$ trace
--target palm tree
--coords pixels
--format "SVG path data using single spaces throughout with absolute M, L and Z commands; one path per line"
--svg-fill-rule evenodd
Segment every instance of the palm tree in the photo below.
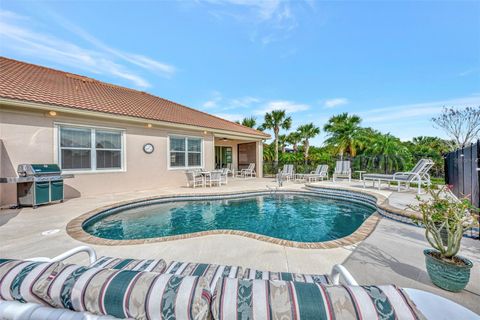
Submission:
M 288 143 L 287 139 L 287 135 L 279 135 L 278 138 L 279 147 L 280 147 L 282 153 L 285 153 L 286 151 L 286 144 Z
M 362 134 L 360 125 L 361 121 L 361 117 L 354 115 L 350 115 L 347 113 L 342 113 L 342 114 L 331 117 L 328 122 L 324 127 L 324 129 L 327 134 L 326 144 L 333 147 L 343 159 L 344 152 L 348 154 L 352 157 L 356 156 L 357 152 L 363 145 L 361 136 Z
M 309 143 L 309 139 L 313 138 L 320 133 L 320 128 L 316 127 L 313 123 L 309 123 L 309 124 L 302 125 L 298 127 L 297 131 L 298 131 L 303 141 L 303 148 L 305 165 L 306 163 L 307 165 L 309 148 L 310 147 Z
M 275 154 L 274 164 L 276 168 L 278 165 L 278 138 L 280 129 L 286 130 L 290 129 L 292 120 L 290 116 L 287 117 L 285 110 L 274 110 L 269 113 L 265 114 L 264 122 L 261 127 L 263 129 L 272 129 L 274 134 Z
M 244 118 L 240 123 L 240 121 L 236 121 L 236 123 L 237 123 L 250 128 L 254 128 L 256 125 L 256 118 L 253 116 L 249 117 Z
M 293 132 L 291 132 L 287 137 L 287 142 L 292 145 L 293 151 L 296 152 L 298 151 L 298 145 L 302 140 L 302 138 L 299 132 L 297 131 Z
M 367 153 L 374 155 L 377 160 L 380 169 L 383 167 L 384 172 L 386 173 L 403 168 L 405 161 L 410 155 L 408 149 L 400 140 L 400 139 L 394 136 L 389 133 L 385 134 L 379 134 L 375 139 L 372 145 L 367 148 Z

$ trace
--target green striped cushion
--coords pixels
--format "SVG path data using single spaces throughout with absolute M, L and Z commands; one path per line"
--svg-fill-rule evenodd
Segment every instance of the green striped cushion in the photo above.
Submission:
M 35 285 L 43 280 L 44 278 L 49 276 L 53 267 L 52 263 L 26 261 L 4 259 L 0 259 L 0 300 L 17 301 L 24 303 L 29 302 L 41 304 L 44 301 L 35 294 L 34 289 Z
M 129 259 L 117 258 L 104 256 L 100 258 L 93 264 L 90 267 L 106 268 L 111 269 L 123 270 L 144 271 L 161 273 L 165 273 L 164 272 L 166 268 L 166 264 L 165 260 L 161 259 L 147 259 L 143 260 L 135 259 Z
M 331 282 L 329 275 L 316 275 L 295 273 L 283 272 L 276 272 L 262 271 L 250 268 L 246 268 L 242 279 L 249 279 L 274 280 L 293 281 L 298 282 L 315 283 L 330 284 Z
M 86 311 L 100 315 L 109 315 L 119 318 L 152 319 L 209 319 L 210 315 L 209 309 L 211 294 L 206 280 L 200 277 L 182 277 L 169 274 L 124 270 L 93 268 L 57 263 L 52 271 L 51 276 L 44 280 L 42 284 L 36 287 L 36 294 L 51 305 L 58 308 L 65 308 L 82 312 Z
M 168 266 L 165 272 L 169 274 L 173 274 L 181 276 L 202 276 L 208 281 L 211 291 L 215 289 L 217 281 L 222 277 L 237 278 L 242 278 L 243 274 L 243 268 L 236 266 L 229 266 L 212 264 L 198 263 L 179 262 L 173 261 Z
M 312 320 L 335 319 L 389 319 L 393 320 L 402 319 L 410 320 L 425 319 L 423 315 L 418 311 L 408 297 L 403 291 L 392 285 L 380 286 L 332 286 L 313 283 L 308 283 L 285 281 L 247 280 L 224 278 L 218 284 L 213 294 L 212 311 L 214 319 L 230 320 L 245 319 L 277 319 L 288 320 L 293 319 Z

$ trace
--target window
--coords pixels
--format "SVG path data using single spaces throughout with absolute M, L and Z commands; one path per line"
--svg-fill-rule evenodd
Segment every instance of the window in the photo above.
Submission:
M 96 128 L 59 126 L 59 162 L 63 170 L 94 171 L 99 170 L 121 170 L 123 167 L 123 131 Z
M 202 138 L 186 137 L 174 136 L 170 136 L 169 141 L 170 149 L 169 155 L 170 167 L 173 168 L 202 167 Z

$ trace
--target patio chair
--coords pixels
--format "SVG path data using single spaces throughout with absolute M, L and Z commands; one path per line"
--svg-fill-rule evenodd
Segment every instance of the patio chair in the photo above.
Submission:
M 406 184 L 405 185 L 405 190 L 409 190 L 411 183 L 417 183 L 417 193 L 420 194 L 421 192 L 421 186 L 426 185 L 428 189 L 431 184 L 430 176 L 428 172 L 433 167 L 434 163 L 431 159 L 420 159 L 411 171 L 407 172 L 399 172 L 392 174 L 363 174 L 363 187 L 366 188 L 366 181 L 372 181 L 374 188 L 377 181 L 378 183 L 378 190 L 380 190 L 382 182 L 387 182 L 389 187 L 392 182 L 397 182 L 397 191 L 400 192 L 402 183 Z
M 226 167 L 227 171 L 228 169 L 227 174 L 232 176 L 233 178 L 235 175 L 235 171 L 233 167 L 233 163 L 227 163 Z
M 221 184 L 225 184 L 225 186 L 228 182 L 228 175 L 231 171 L 227 168 L 223 168 L 221 171 Z
M 197 319 L 237 319 L 240 308 L 260 319 L 268 318 L 273 314 L 285 314 L 285 310 L 305 314 L 305 318 L 314 319 L 326 318 L 327 309 L 331 318 L 342 319 L 347 315 L 354 319 L 386 318 L 392 315 L 399 319 L 479 319 L 476 314 L 464 307 L 449 300 L 425 291 L 388 285 L 360 286 L 344 266 L 335 264 L 330 275 L 319 275 L 264 271 L 243 267 L 173 261 L 169 263 L 162 259 L 146 259 L 142 260 L 107 257 L 98 258 L 94 250 L 86 245 L 68 251 L 53 258 L 40 257 L 23 260 L 0 259 L 0 291 L 2 295 L 0 302 L 0 319 L 23 319 L 27 320 L 46 319 L 58 320 L 65 319 L 109 320 L 120 318 L 160 318 L 174 308 L 176 314 Z M 65 260 L 83 251 L 89 254 L 89 266 L 67 264 Z M 238 304 L 239 298 L 244 298 L 244 289 L 256 294 Z M 172 298 L 169 303 L 163 303 L 165 297 Z
M 213 171 L 204 173 L 205 177 L 205 185 L 208 185 L 210 188 L 213 185 L 221 186 L 223 177 L 222 179 L 223 170 L 215 170 Z
M 186 174 L 187 182 L 187 187 L 191 187 L 195 188 L 195 187 L 199 186 L 203 187 L 205 183 L 204 177 L 201 173 L 200 171 L 186 171 L 185 174 Z
M 318 165 L 315 171 L 310 172 L 310 174 L 306 174 L 304 175 L 304 179 L 307 180 L 307 178 L 309 182 L 316 181 L 319 179 L 323 180 L 325 177 L 328 181 L 329 176 L 328 171 L 328 165 Z
M 237 172 L 238 176 L 241 177 L 245 178 L 248 176 L 252 177 L 256 176 L 255 167 L 255 163 L 250 163 L 247 169 L 243 169 Z
M 351 183 L 351 170 L 350 161 L 346 160 L 338 160 L 340 161 L 336 161 L 336 166 L 333 175 L 333 181 L 335 182 L 337 177 L 348 178 L 349 183 L 350 181 Z
M 294 166 L 291 164 L 285 164 L 283 168 L 278 174 L 277 180 L 279 178 L 283 180 L 287 180 L 288 181 L 294 178 Z

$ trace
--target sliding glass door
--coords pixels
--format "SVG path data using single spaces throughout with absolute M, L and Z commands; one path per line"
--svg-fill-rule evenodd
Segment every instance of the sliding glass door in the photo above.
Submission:
M 231 167 L 232 161 L 232 147 L 228 147 L 216 146 L 215 149 L 215 166 L 217 169 L 220 168 L 224 168 Z

